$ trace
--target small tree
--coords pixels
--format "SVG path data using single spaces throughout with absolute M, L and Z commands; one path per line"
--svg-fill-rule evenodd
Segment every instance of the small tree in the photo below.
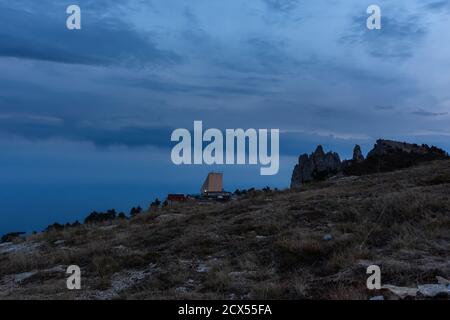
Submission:
M 150 204 L 150 208 L 159 208 L 160 204 L 161 206 L 161 201 L 157 198 Z
M 77 219 L 72 225 L 72 227 L 75 227 L 81 225 L 79 221 Z
M 138 207 L 133 207 L 130 211 L 130 216 L 133 217 L 141 213 L 142 213 L 142 209 L 139 205 Z

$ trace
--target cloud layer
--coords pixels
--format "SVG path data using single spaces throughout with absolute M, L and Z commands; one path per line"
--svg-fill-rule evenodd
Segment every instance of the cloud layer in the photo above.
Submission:
M 369 2 L 352 0 L 337 4 L 334 0 L 317 3 L 292 0 L 274 0 L 213 2 L 204 0 L 187 3 L 181 0 L 168 2 L 130 0 L 113 4 L 108 1 L 79 0 L 82 11 L 82 31 L 70 31 L 65 28 L 65 5 L 58 0 L 39 3 L 30 0 L 4 1 L 0 3 L 0 66 L 3 71 L 0 75 L 0 136 L 14 136 L 36 141 L 56 138 L 69 140 L 89 141 L 98 146 L 121 145 L 170 147 L 169 130 L 179 127 L 191 127 L 193 120 L 202 120 L 210 127 L 226 128 L 243 127 L 279 128 L 287 132 L 284 153 L 293 154 L 297 153 L 296 142 L 328 139 L 336 144 L 349 139 L 370 141 L 379 137 L 414 137 L 415 132 L 446 132 L 450 102 L 448 94 L 449 79 L 445 76 L 450 48 L 441 38 L 449 26 L 449 1 L 381 1 L 383 30 L 371 31 L 365 27 Z

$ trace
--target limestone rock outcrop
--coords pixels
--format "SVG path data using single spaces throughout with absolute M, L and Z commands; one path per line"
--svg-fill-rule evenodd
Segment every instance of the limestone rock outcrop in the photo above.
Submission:
M 319 145 L 312 155 L 305 154 L 301 155 L 298 162 L 293 171 L 291 179 L 291 188 L 299 188 L 302 184 L 313 181 L 326 179 L 337 174 L 347 175 L 364 175 L 381 172 L 391 171 L 409 167 L 420 163 L 426 161 L 449 159 L 449 155 L 445 151 L 434 146 L 412 144 L 410 143 L 379 139 L 365 158 L 359 145 L 354 147 L 352 160 L 341 161 L 338 154 L 334 152 L 324 152 L 323 148 Z
M 414 155 L 422 155 L 440 157 L 446 157 L 447 153 L 443 150 L 433 146 L 431 147 L 425 144 L 421 145 L 413 144 L 410 143 L 379 139 L 376 142 L 373 149 L 368 153 L 368 157 L 380 156 L 384 156 L 392 154 L 404 153 Z
M 365 159 L 363 153 L 362 155 L 361 147 L 359 145 L 355 145 L 353 152 L 353 157 L 352 159 L 353 161 L 358 163 L 364 161 Z
M 376 141 L 376 143 L 373 148 L 368 154 L 366 160 L 359 162 L 352 161 L 350 165 L 346 166 L 344 170 L 344 174 L 349 175 L 362 175 L 380 172 L 384 172 L 396 170 L 413 166 L 425 161 L 430 161 L 434 160 L 447 159 L 448 155 L 445 151 L 434 146 L 430 147 L 427 145 L 420 145 L 390 140 L 383 140 L 381 139 Z
M 305 154 L 301 155 L 297 164 L 294 169 L 291 180 L 291 188 L 298 188 L 304 183 L 327 178 L 342 171 L 342 167 L 340 158 L 338 154 L 334 152 L 325 153 L 322 146 L 320 144 L 311 155 Z

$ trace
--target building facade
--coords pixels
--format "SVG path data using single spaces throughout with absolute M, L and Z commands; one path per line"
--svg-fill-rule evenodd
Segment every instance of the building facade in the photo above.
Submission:
M 202 186 L 200 193 L 204 195 L 205 194 L 211 193 L 222 192 L 223 190 L 223 175 L 224 174 L 220 173 L 210 172 L 207 177 L 205 181 Z

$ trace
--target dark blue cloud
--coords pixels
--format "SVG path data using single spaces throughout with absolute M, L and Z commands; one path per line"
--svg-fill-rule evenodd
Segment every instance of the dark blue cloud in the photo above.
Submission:
M 138 126 L 120 127 L 111 126 L 107 127 L 93 124 L 88 124 L 76 122 L 50 117 L 23 115 L 14 115 L 10 116 L 0 115 L 0 135 L 21 137 L 33 141 L 39 141 L 51 139 L 61 139 L 71 141 L 89 142 L 99 147 L 119 146 L 134 147 L 153 146 L 167 149 L 170 145 L 170 135 L 173 129 L 166 127 L 142 127 Z
M 263 0 L 266 4 L 270 10 L 285 12 L 289 12 L 297 8 L 300 2 L 299 0 Z
M 426 4 L 426 8 L 429 9 L 439 11 L 446 10 L 450 10 L 450 1 L 448 0 L 437 0 L 439 1 L 434 1 L 430 3 Z
M 382 59 L 405 59 L 410 58 L 417 47 L 420 46 L 420 41 L 425 37 L 427 30 L 422 21 L 421 15 L 409 14 L 399 15 L 397 11 L 389 11 L 387 7 L 382 7 L 382 11 L 381 22 L 382 26 L 380 30 L 369 30 L 366 26 L 366 21 L 369 15 L 358 15 L 353 17 L 352 30 L 340 39 L 341 43 L 348 45 L 364 44 L 366 50 L 371 56 Z
M 373 107 L 377 110 L 381 110 L 385 111 L 394 110 L 395 108 L 394 106 L 390 105 L 381 105 Z
M 130 79 L 126 80 L 122 79 L 112 80 L 113 82 L 137 88 L 141 88 L 156 92 L 169 94 L 172 93 L 183 93 L 187 94 L 214 97 L 212 96 L 243 95 L 250 95 L 265 96 L 270 93 L 254 83 L 259 80 L 249 80 L 234 84 L 233 83 L 219 84 L 221 81 L 214 81 L 218 84 L 211 83 L 210 85 L 204 84 L 189 84 L 180 82 L 170 81 L 154 78 L 145 78 L 143 79 Z M 213 78 L 210 82 L 214 82 Z
M 411 114 L 419 116 L 432 117 L 448 115 L 448 112 L 433 112 L 421 109 L 411 112 Z
M 181 62 L 181 57 L 175 53 L 170 51 L 159 49 L 150 35 L 136 30 L 130 25 L 116 17 L 101 18 L 101 12 L 95 11 L 96 7 L 82 7 L 82 30 L 68 31 L 65 25 L 65 9 L 62 4 L 56 7 L 50 6 L 51 9 L 60 11 L 60 15 L 47 15 L 46 10 L 50 7 L 43 3 L 38 9 L 32 12 L 1 6 L 0 11 L 0 20 L 2 24 L 0 31 L 0 56 L 49 61 L 63 63 L 93 65 L 133 66 L 164 65 L 177 63 Z

